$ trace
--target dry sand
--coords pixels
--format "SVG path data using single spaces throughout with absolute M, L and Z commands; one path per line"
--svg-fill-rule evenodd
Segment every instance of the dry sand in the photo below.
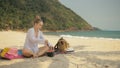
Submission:
M 65 37 L 65 39 L 69 42 L 70 46 L 74 48 L 75 50 L 76 51 L 69 54 L 61 54 L 55 55 L 53 58 L 45 56 L 33 59 L 34 58 L 26 58 L 20 59 L 8 60 L 0 59 L 0 68 L 120 68 L 120 40 L 101 39 L 97 38 L 69 38 Z M 26 34 L 27 33 L 12 31 L 1 31 L 0 34 L 0 49 L 3 49 L 5 47 L 12 47 L 21 48 L 23 47 Z M 45 38 L 49 40 L 53 45 L 55 45 L 57 41 L 60 37 L 58 36 L 45 35 Z

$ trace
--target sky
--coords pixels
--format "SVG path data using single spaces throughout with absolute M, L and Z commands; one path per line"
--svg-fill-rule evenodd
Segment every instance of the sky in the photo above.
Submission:
M 120 31 L 120 0 L 59 0 L 62 4 L 74 11 L 74 12 L 80 16 L 85 20 L 91 25 L 94 27 L 97 27 L 103 30 L 110 30 L 114 31 L 114 30 L 116 31 Z

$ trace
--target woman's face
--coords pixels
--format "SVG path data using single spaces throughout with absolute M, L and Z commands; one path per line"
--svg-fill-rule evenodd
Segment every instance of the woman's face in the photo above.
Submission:
M 38 29 L 42 29 L 43 24 L 42 20 L 41 22 L 35 24 L 35 27 Z

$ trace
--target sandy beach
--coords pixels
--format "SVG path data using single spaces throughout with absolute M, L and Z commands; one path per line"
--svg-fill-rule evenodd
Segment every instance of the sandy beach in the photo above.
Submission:
M 58 54 L 51 58 L 52 57 L 42 56 L 44 57 L 34 58 L 26 58 L 18 59 L 8 60 L 0 59 L 0 68 L 33 68 L 120 68 L 120 41 L 118 38 L 117 40 L 111 39 L 93 38 L 74 38 L 64 37 L 68 42 L 70 45 L 70 46 L 74 48 L 75 52 L 74 52 L 67 54 Z M 23 32 L 11 31 L 1 31 L 0 34 L 0 49 L 2 49 L 6 47 L 10 47 L 23 48 L 24 43 L 26 35 L 27 34 Z M 45 35 L 45 38 L 49 40 L 54 46 L 60 37 L 59 36 Z

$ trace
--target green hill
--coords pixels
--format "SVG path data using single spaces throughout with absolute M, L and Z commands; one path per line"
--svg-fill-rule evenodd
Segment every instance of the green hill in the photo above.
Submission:
M 90 26 L 92 25 L 89 25 L 86 21 L 76 14 L 71 10 L 63 5 L 57 0 L 0 0 L 0 30 L 9 30 L 7 29 L 14 30 L 26 30 L 31 27 L 32 27 L 32 22 L 34 19 L 35 15 L 40 15 L 44 22 L 44 26 L 43 29 L 46 30 L 50 30 L 54 31 L 59 30 L 90 30 L 94 28 Z

